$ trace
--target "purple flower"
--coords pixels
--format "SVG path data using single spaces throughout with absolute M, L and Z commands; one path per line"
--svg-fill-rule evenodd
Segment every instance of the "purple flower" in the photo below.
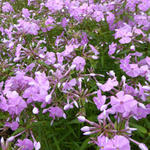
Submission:
M 109 141 L 108 137 L 104 136 L 98 136 L 97 140 L 97 144 L 100 148 L 100 150 L 103 149 L 105 150 L 106 146 L 108 145 Z
M 130 145 L 129 141 L 126 137 L 119 135 L 115 135 L 115 137 L 111 140 L 111 144 L 112 143 L 114 148 L 116 149 L 114 150 L 118 149 L 123 150 L 130 150 Z
M 27 8 L 23 8 L 22 11 L 23 17 L 28 18 L 30 17 L 30 13 L 28 9 Z
M 31 140 L 27 139 L 21 140 L 20 139 L 16 142 L 19 142 L 16 144 L 17 146 L 23 148 L 20 150 L 33 150 L 34 146 L 33 142 Z
M 119 135 L 115 135 L 112 139 L 108 139 L 107 137 L 103 136 L 98 136 L 98 139 L 97 144 L 100 148 L 100 150 L 102 149 L 105 150 L 118 150 L 116 149 L 121 150 L 130 150 L 130 147 L 129 140 L 123 136 Z
M 139 9 L 145 12 L 146 11 L 150 8 L 150 1 L 148 0 L 142 0 L 140 4 L 138 6 Z
M 27 106 L 26 102 L 21 98 L 23 97 L 20 97 L 16 91 L 11 92 L 9 91 L 6 96 L 7 96 L 8 100 L 7 99 L 8 103 L 7 101 L 8 106 L 8 110 L 7 111 L 12 115 L 17 114 L 15 115 L 19 115 Z
M 4 81 L 0 82 L 0 93 L 1 93 L 3 88 L 4 82 L 2 82 Z
M 115 39 L 120 38 L 122 38 L 118 41 L 122 44 L 125 44 L 130 42 L 131 40 L 132 34 L 132 30 L 130 26 L 126 24 L 124 26 L 118 29 L 116 29 L 115 38 Z
M 63 91 L 69 90 L 74 88 L 72 87 L 75 86 L 77 82 L 76 83 L 76 79 L 73 79 L 68 82 L 65 82 L 63 85 Z
M 5 2 L 2 7 L 2 11 L 5 12 L 12 12 L 13 11 L 13 7 L 11 6 L 9 2 Z
M 33 81 L 34 80 L 30 77 L 24 75 L 26 74 L 23 72 L 17 71 L 19 72 L 17 72 L 15 77 L 12 77 L 5 82 L 5 87 L 4 92 L 5 94 L 10 91 L 17 91 L 18 93 L 22 93 L 25 89 L 29 87 L 29 82 Z
M 130 11 L 134 12 L 135 10 L 136 4 L 140 3 L 139 2 L 139 0 L 127 0 L 126 9 L 127 7 Z
M 6 98 L 0 95 L 0 109 L 4 111 L 7 111 L 8 109 L 7 101 Z
M 15 62 L 19 60 L 20 58 L 22 46 L 21 44 L 18 44 L 16 48 L 16 52 L 15 55 L 16 57 L 14 59 Z
M 56 52 L 58 53 L 56 53 L 57 55 L 57 60 L 59 64 L 62 64 L 64 59 L 63 53 Z
M 150 109 L 149 108 L 145 108 L 137 107 L 138 108 L 134 109 L 134 116 L 137 120 L 140 119 L 148 117 L 146 116 L 150 114 L 149 110 L 150 112 Z
M 83 58 L 79 56 L 78 56 L 76 57 L 75 57 L 72 63 L 72 65 L 75 65 L 77 71 L 80 71 L 78 70 L 83 71 L 84 69 L 84 67 L 86 63 L 84 58 Z
M 113 13 L 109 12 L 107 18 L 106 18 L 108 23 L 111 25 L 114 23 L 115 17 Z
M 48 0 L 45 5 L 47 7 L 48 7 L 49 10 L 53 12 L 58 11 L 62 9 L 64 4 L 63 0 Z
M 22 19 L 19 19 L 18 22 L 19 23 L 17 28 L 20 33 L 20 31 L 27 34 L 37 35 L 38 34 L 38 30 L 40 30 L 39 26 L 35 23 L 33 22 L 28 22 Z
M 94 17 L 96 21 L 99 22 L 104 19 L 104 16 L 102 11 L 95 11 L 93 15 L 93 19 Z
M 53 24 L 54 20 L 55 21 L 53 17 L 49 16 L 47 20 L 45 22 L 46 27 L 47 26 Z
M 126 94 L 125 95 L 123 91 L 121 91 L 117 93 L 116 96 L 115 98 L 115 96 L 111 96 L 111 100 L 110 102 L 112 106 L 112 109 L 116 112 L 122 113 L 124 115 L 122 116 L 126 116 L 128 115 L 132 112 L 137 108 L 137 101 L 135 100 L 133 96 Z
M 126 74 L 132 77 L 136 77 L 140 75 L 140 71 L 141 73 L 139 66 L 138 68 L 138 64 L 129 64 L 129 67 L 127 71 L 126 70 Z
M 70 44 L 71 45 L 67 45 L 66 44 L 65 49 L 63 52 L 63 56 L 69 56 L 74 50 L 74 46 Z
M 64 17 L 61 22 L 62 27 L 65 28 L 67 26 L 68 22 L 67 18 L 65 17 Z
M 56 117 L 61 118 L 62 117 L 66 118 L 66 116 L 62 109 L 60 107 L 56 106 L 54 107 L 50 107 L 50 109 L 48 111 L 50 112 L 49 116 L 53 118 L 54 120 L 55 118 Z
M 93 45 L 89 44 L 90 47 L 92 51 L 95 55 L 99 55 L 99 52 L 98 51 Z
M 49 65 L 54 64 L 56 61 L 56 57 L 54 52 L 47 52 L 45 56 L 46 58 L 44 59 L 46 59 L 45 63 Z
M 45 101 L 46 96 L 48 95 L 48 91 L 50 87 L 49 82 L 47 78 L 45 73 L 43 72 L 44 73 L 39 72 L 35 72 L 35 80 L 34 80 L 29 83 L 30 87 L 25 90 L 23 94 L 23 98 L 27 98 L 28 99 L 27 102 L 30 103 L 33 101 L 36 101 L 41 102 Z
M 109 50 L 108 54 L 111 55 L 115 53 L 117 46 L 117 44 L 113 42 L 111 43 L 113 44 L 109 45 Z
M 15 121 L 11 123 L 10 122 L 6 122 L 5 125 L 6 126 L 11 128 L 11 130 L 15 131 L 19 126 L 18 122 Z
M 106 96 L 102 96 L 101 93 L 101 91 L 99 89 L 97 93 L 98 97 L 94 97 L 93 100 L 99 110 L 101 110 L 102 106 L 104 105 L 106 100 Z
M 111 91 L 109 90 L 114 89 L 112 88 L 118 85 L 118 82 L 115 76 L 113 79 L 109 78 L 106 82 L 105 84 L 98 84 L 99 88 L 103 91 L 106 92 L 107 91 Z

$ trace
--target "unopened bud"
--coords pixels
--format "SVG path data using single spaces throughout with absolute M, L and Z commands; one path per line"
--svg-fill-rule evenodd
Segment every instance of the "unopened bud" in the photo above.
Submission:
M 148 150 L 148 149 L 145 144 L 141 143 L 138 145 L 141 150 Z
M 76 66 L 77 65 L 71 65 L 70 69 L 71 67 L 71 70 L 74 70 Z
M 70 104 L 66 104 L 64 107 L 64 110 L 66 110 L 70 109 Z
M 85 126 L 80 129 L 82 132 L 86 132 L 90 131 L 90 127 L 89 126 Z
M 80 122 L 85 122 L 86 118 L 83 116 L 79 116 L 77 117 Z
M 3 136 L 1 139 L 1 145 L 4 145 L 5 143 Z
M 95 60 L 99 58 L 98 56 L 93 55 L 92 58 L 95 59 Z
M 12 136 L 8 138 L 7 141 L 8 143 L 13 141 L 15 138 L 15 136 Z
M 49 103 L 51 102 L 51 98 L 52 96 L 51 95 L 47 95 L 45 99 L 46 102 Z
M 141 108 L 146 109 L 145 105 L 141 103 L 138 103 L 138 104 Z
M 84 135 L 89 135 L 93 133 L 89 131 L 90 132 L 86 132 L 82 134 Z
M 78 108 L 79 108 L 78 103 L 75 101 L 73 101 L 74 105 Z
M 107 105 L 102 105 L 100 109 L 102 111 L 106 110 L 107 109 Z
M 58 86 L 59 89 L 61 85 L 60 81 L 57 86 Z
M 115 75 L 115 73 L 112 69 L 109 73 L 109 75 L 114 77 Z
M 131 50 L 135 50 L 135 46 L 133 44 L 130 48 Z
M 143 89 L 146 90 L 150 90 L 150 86 L 143 86 Z
M 94 73 L 90 73 L 90 76 L 95 76 L 95 74 Z
M 96 84 L 99 88 L 102 84 L 97 82 Z
M 41 147 L 41 146 L 40 142 L 36 142 L 35 140 L 34 144 L 35 150 L 39 150 Z
M 32 111 L 34 115 L 35 114 L 38 114 L 39 112 L 38 108 L 36 107 L 34 107 Z
M 63 118 L 66 119 L 66 115 L 67 114 L 63 113 Z
M 124 75 L 121 77 L 123 82 L 127 81 L 126 80 L 126 77 Z

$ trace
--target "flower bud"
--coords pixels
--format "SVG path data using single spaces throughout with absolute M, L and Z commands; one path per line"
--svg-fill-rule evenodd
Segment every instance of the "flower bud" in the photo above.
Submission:
M 78 108 L 79 108 L 78 103 L 75 101 L 73 101 L 74 105 Z
M 89 135 L 93 133 L 89 131 L 90 132 L 86 132 L 82 134 L 84 135 Z
M 85 122 L 86 118 L 83 116 L 79 116 L 77 117 L 80 122 Z
M 141 150 L 148 150 L 148 149 L 145 144 L 141 143 L 138 145 Z
M 35 114 L 38 114 L 39 112 L 38 108 L 36 107 L 34 107 L 32 111 L 34 115 Z
M 45 99 L 46 102 L 49 103 L 51 102 L 51 98 L 52 96 L 51 95 L 47 95 Z
M 74 64 L 72 65 L 71 65 L 70 69 L 73 70 L 75 69 L 76 65 Z
M 70 104 L 66 104 L 64 107 L 64 110 L 66 110 L 70 109 Z
M 41 146 L 40 142 L 36 142 L 35 140 L 34 144 L 35 150 L 39 150 L 41 147 Z
M 107 109 L 107 105 L 102 105 L 100 109 L 102 111 L 106 110 Z
M 90 131 L 90 127 L 89 126 L 85 126 L 80 129 L 82 132 L 86 132 Z
M 97 74 L 91 73 L 90 72 L 90 76 L 95 76 Z
M 109 73 L 109 75 L 114 77 L 115 75 L 115 73 L 112 69 Z
M 139 102 L 138 104 L 141 108 L 146 109 L 145 105 Z
M 150 86 L 143 86 L 143 89 L 146 90 L 150 90 Z
M 133 45 L 129 47 L 131 48 L 130 49 L 134 51 L 135 50 L 135 46 Z
M 3 136 L 1 139 L 1 145 L 4 145 L 5 143 Z
M 126 79 L 127 78 L 123 75 L 121 78 L 123 82 L 124 84 L 126 80 Z
M 97 59 L 100 57 L 93 55 L 92 54 L 92 58 L 96 60 Z
M 8 138 L 7 141 L 8 143 L 13 141 L 15 138 L 15 136 L 12 136 Z

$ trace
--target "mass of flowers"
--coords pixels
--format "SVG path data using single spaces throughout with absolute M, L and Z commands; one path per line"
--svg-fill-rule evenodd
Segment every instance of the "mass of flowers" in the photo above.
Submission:
M 44 148 L 44 144 L 40 139 L 34 126 L 39 124 L 47 118 L 50 127 L 61 120 L 65 120 L 68 124 L 70 118 L 74 119 L 80 127 L 81 137 L 88 139 L 88 145 L 93 145 L 93 150 L 130 150 L 135 149 L 148 150 L 150 147 L 150 0 L 0 0 L 0 145 L 2 150 L 51 150 L 51 148 Z M 56 145 L 58 140 L 54 140 Z M 64 150 L 74 150 L 67 148 Z M 61 122 L 58 126 L 62 127 Z M 58 150 L 61 149 L 56 146 Z

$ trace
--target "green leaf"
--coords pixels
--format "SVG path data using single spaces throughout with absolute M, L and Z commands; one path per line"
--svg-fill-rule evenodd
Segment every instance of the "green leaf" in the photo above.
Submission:
M 148 133 L 147 129 L 142 126 L 130 123 L 131 126 L 138 129 L 138 131 L 143 132 L 141 133 L 147 134 Z
M 86 149 L 88 146 L 89 139 L 86 139 L 82 144 L 79 150 L 86 150 Z

